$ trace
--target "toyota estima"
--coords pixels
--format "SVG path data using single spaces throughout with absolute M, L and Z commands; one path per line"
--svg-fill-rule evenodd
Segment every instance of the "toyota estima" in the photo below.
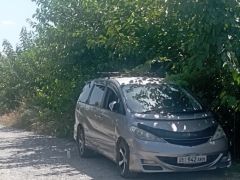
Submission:
M 74 129 L 74 137 L 78 146 L 80 156 L 86 157 L 94 150 L 115 161 L 120 169 L 120 173 L 123 177 L 127 177 L 134 172 L 167 172 L 208 170 L 229 167 L 231 164 L 231 157 L 228 148 L 228 141 L 222 128 L 214 118 L 213 114 L 205 109 L 189 92 L 174 84 L 167 82 L 163 79 L 157 78 L 131 77 L 109 77 L 111 78 L 96 79 L 87 83 L 83 89 L 78 100 L 75 113 L 76 119 Z

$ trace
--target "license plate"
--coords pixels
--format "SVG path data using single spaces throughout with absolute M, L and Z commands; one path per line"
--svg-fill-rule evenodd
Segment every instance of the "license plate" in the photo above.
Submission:
M 205 155 L 200 155 L 198 156 L 190 156 L 178 157 L 177 159 L 177 163 L 180 164 L 193 164 L 202 163 L 207 161 L 207 156 Z

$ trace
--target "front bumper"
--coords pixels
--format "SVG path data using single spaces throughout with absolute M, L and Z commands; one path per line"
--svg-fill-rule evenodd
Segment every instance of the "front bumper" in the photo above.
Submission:
M 221 139 L 216 142 L 212 143 L 206 143 L 196 146 L 190 147 L 177 145 L 166 143 L 149 142 L 145 142 L 140 140 L 135 140 L 130 147 L 130 165 L 129 167 L 131 171 L 138 172 L 178 172 L 191 171 L 214 170 L 212 169 L 231 167 L 231 156 L 229 152 L 228 153 L 228 148 L 226 139 Z M 187 156 L 189 155 L 207 155 L 207 162 L 194 164 L 177 164 L 177 158 L 181 156 Z

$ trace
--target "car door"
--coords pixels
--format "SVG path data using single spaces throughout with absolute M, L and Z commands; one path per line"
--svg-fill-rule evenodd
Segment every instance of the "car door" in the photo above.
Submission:
M 89 97 L 93 84 L 92 82 L 87 82 L 84 87 L 79 97 L 76 105 L 75 114 L 75 120 L 76 118 L 75 127 L 75 139 L 77 135 L 77 128 L 79 124 L 83 125 L 85 129 L 88 127 L 85 128 L 85 124 L 87 123 L 88 119 L 86 118 L 87 116 L 86 114 L 88 107 L 87 101 Z M 88 141 L 88 137 L 85 133 L 85 139 L 87 143 Z
M 103 107 L 101 111 L 101 114 L 99 127 L 101 127 L 101 131 L 100 136 L 101 141 L 99 145 L 100 148 L 103 153 L 104 154 L 109 157 L 113 159 L 114 159 L 115 155 L 114 156 L 115 150 L 115 144 L 117 140 L 117 133 L 116 128 L 118 121 L 122 121 L 124 112 L 123 110 L 123 106 L 121 100 L 121 99 L 117 90 L 113 85 L 109 84 L 107 87 L 103 103 Z M 114 112 L 110 110 L 109 104 L 114 101 L 115 101 L 119 103 L 119 109 L 118 109 Z
M 90 96 L 88 101 L 88 105 L 86 107 L 85 115 L 86 115 L 85 132 L 86 139 L 88 140 L 88 145 L 94 147 L 95 149 L 98 148 L 101 135 L 103 130 L 101 122 L 101 110 L 103 97 L 105 93 L 105 87 L 104 82 L 95 82 Z

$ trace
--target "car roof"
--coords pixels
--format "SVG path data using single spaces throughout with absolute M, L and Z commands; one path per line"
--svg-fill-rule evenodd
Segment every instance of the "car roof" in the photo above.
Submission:
M 137 84 L 144 84 L 142 85 L 149 84 L 159 84 L 163 82 L 164 82 L 164 78 L 148 77 L 111 77 L 107 79 L 110 79 L 119 83 L 119 85 Z

